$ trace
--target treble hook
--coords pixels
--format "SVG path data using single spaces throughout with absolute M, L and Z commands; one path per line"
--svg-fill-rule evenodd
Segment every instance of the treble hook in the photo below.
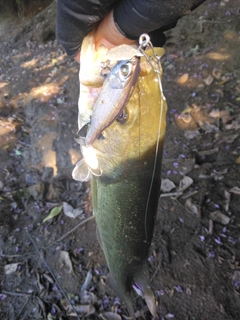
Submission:
M 101 65 L 100 75 L 104 78 L 106 78 L 111 71 L 111 68 L 109 66 L 109 60 L 105 61 L 107 62 L 102 62 Z

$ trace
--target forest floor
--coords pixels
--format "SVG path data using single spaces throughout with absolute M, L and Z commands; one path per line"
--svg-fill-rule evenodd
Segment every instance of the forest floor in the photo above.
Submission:
M 79 147 L 74 138 L 77 133 L 78 64 L 67 57 L 54 38 L 54 11 L 49 7 L 44 12 L 27 19 L 8 17 L 1 18 L 0 27 L 0 246 L 0 318 L 13 320 L 42 319 L 77 319 L 66 298 L 70 300 L 81 318 L 87 315 L 89 319 L 127 319 L 127 310 L 105 283 L 108 269 L 96 237 L 95 222 L 92 216 L 88 184 L 74 181 L 71 175 L 72 169 L 80 157 Z M 240 320 L 240 53 L 240 0 L 209 0 L 190 15 L 181 19 L 175 29 L 167 32 L 166 53 L 162 59 L 164 92 L 168 102 L 167 127 L 162 172 L 162 177 L 176 184 L 171 191 L 165 190 L 160 200 L 154 236 L 149 255 L 149 262 L 152 284 L 158 303 L 158 312 L 160 319 L 192 320 Z M 139 318 L 150 319 L 149 313 L 141 315 L 145 309 L 143 301 L 138 297 L 135 301 L 135 309 L 140 311 Z M 169 192 L 177 192 L 182 179 L 192 182 L 178 197 L 169 196 Z M 43 223 L 53 208 L 56 212 L 64 207 L 59 214 Z M 86 291 L 80 292 L 84 282 Z

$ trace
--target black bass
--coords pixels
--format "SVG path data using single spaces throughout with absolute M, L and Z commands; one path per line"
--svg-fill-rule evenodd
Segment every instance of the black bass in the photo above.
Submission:
M 144 298 L 153 317 L 157 317 L 155 297 L 150 287 L 148 264 L 149 247 L 152 239 L 160 192 L 162 154 L 166 123 L 166 114 L 167 106 L 161 90 L 158 77 L 143 56 L 140 65 L 141 71 L 130 98 L 127 104 L 121 107 L 121 112 L 116 112 L 114 117 L 107 115 L 113 122 L 106 126 L 106 118 L 102 118 L 101 123 L 92 127 L 94 137 L 88 140 L 93 142 L 91 146 L 85 146 L 81 142 L 84 159 L 91 173 L 91 183 L 93 202 L 93 208 L 100 240 L 112 278 L 113 287 L 118 295 L 125 303 L 131 317 L 135 319 L 134 310 L 131 297 L 132 288 Z M 73 177 L 78 180 L 81 173 L 81 161 L 74 170 Z M 106 97 L 109 101 L 109 109 L 113 108 L 111 104 L 112 95 L 107 96 L 108 88 L 106 88 Z M 102 132 L 105 139 L 95 139 Z M 159 47 L 159 55 L 163 53 Z M 89 132 L 91 132 L 91 123 Z

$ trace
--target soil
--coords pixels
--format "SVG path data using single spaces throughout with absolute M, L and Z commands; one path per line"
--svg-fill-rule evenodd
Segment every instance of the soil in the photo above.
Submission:
M 80 157 L 79 147 L 74 139 L 77 133 L 78 64 L 67 57 L 63 50 L 57 43 L 54 36 L 54 7 L 50 6 L 40 13 L 32 11 L 30 16 L 21 19 L 2 15 L 0 26 L 0 203 L 0 319 L 76 319 L 72 306 L 78 311 L 78 318 L 101 319 L 124 319 L 128 317 L 125 307 L 105 283 L 108 271 L 104 257 L 97 240 L 91 206 L 89 184 L 73 181 L 71 171 Z M 175 187 L 164 191 L 160 200 L 154 236 L 149 255 L 149 262 L 152 284 L 158 303 L 159 319 L 196 320 L 240 320 L 240 102 L 240 0 L 217 1 L 209 0 L 190 15 L 181 19 L 175 29 L 167 32 L 166 53 L 162 59 L 164 92 L 168 102 L 167 127 L 162 173 L 162 177 L 174 183 Z M 142 299 L 134 297 L 134 304 L 140 318 L 151 319 Z M 53 208 L 56 216 L 43 222 Z M 192 183 L 187 186 L 181 181 L 187 176 Z M 187 188 L 178 195 L 180 183 Z M 69 217 L 68 212 L 78 217 Z

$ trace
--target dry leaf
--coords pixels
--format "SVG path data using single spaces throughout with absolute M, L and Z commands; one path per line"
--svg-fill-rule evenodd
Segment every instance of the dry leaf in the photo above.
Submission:
M 93 305 L 97 302 L 97 298 L 95 294 L 92 292 L 88 291 L 84 290 L 86 291 L 81 291 L 80 294 L 80 303 L 83 305 L 87 305 L 91 304 Z
M 107 320 L 120 320 L 122 319 L 120 315 L 116 313 L 112 312 L 106 312 L 102 313 L 99 315 L 102 319 Z
M 75 218 L 82 214 L 83 212 L 83 210 L 79 208 L 74 209 L 71 205 L 65 202 L 63 202 L 63 211 L 66 216 L 71 218 Z
M 209 113 L 209 115 L 210 117 L 215 118 L 220 118 L 221 112 L 220 110 L 214 109 Z
M 232 123 L 225 126 L 226 131 L 227 130 L 231 130 L 235 129 L 236 130 L 240 129 L 240 124 L 238 120 L 234 120 L 236 121 L 232 121 Z
M 214 79 L 210 74 L 205 80 L 204 78 L 204 82 L 207 86 L 211 85 Z
M 222 141 L 227 143 L 231 143 L 240 136 L 238 135 L 240 134 L 233 134 L 235 135 L 230 135 L 223 137 Z
M 231 194 L 225 190 L 224 193 L 224 199 L 225 197 L 224 204 L 224 208 L 227 213 L 229 209 L 230 200 L 231 196 Z
M 185 132 L 184 135 L 186 139 L 190 139 L 190 140 L 200 135 L 200 132 L 197 130 L 192 131 L 189 130 Z
M 231 120 L 233 119 L 231 118 L 233 118 L 228 110 L 223 110 L 220 112 L 220 116 L 223 124 L 225 124 Z
M 199 218 L 201 217 L 201 212 L 199 207 L 192 202 L 191 198 L 190 198 L 186 200 L 185 204 L 185 208 L 190 212 L 195 215 Z
M 183 74 L 178 80 L 177 79 L 178 84 L 183 84 L 187 82 L 189 77 L 188 73 Z
M 13 273 L 17 271 L 18 265 L 21 263 L 13 263 L 11 264 L 5 265 L 4 268 L 5 274 L 8 275 Z
M 192 185 L 193 181 L 193 179 L 187 176 L 183 176 L 185 177 L 180 181 L 178 191 L 181 192 L 185 191 L 188 188 Z
M 73 273 L 73 268 L 71 260 L 68 252 L 66 251 L 60 251 L 60 262 L 61 264 L 66 266 L 68 270 L 69 273 Z
M 167 179 L 162 179 L 161 186 L 161 191 L 164 192 L 168 192 L 175 188 L 176 186 L 171 180 Z
M 88 316 L 95 313 L 96 311 L 95 307 L 94 306 L 90 304 L 91 305 L 74 305 L 74 309 L 79 313 L 81 313 L 85 315 L 86 316 Z M 75 317 L 76 317 L 76 313 L 74 312 L 69 308 L 67 308 L 67 312 L 68 316 Z
M 235 187 L 232 188 L 228 191 L 235 194 L 240 195 L 240 188 L 235 186 Z
M 219 211 L 214 211 L 216 212 L 212 212 L 209 214 L 209 218 L 214 221 L 219 223 L 225 225 L 229 224 L 230 220 L 231 219 L 227 216 L 223 214 Z
M 82 291 L 88 290 L 87 289 L 91 282 L 92 278 L 92 273 L 90 269 L 88 272 L 85 280 L 84 283 L 81 288 L 81 292 Z
M 215 79 L 219 80 L 220 79 L 222 75 L 222 71 L 220 69 L 216 69 L 216 68 L 212 71 L 212 75 Z

